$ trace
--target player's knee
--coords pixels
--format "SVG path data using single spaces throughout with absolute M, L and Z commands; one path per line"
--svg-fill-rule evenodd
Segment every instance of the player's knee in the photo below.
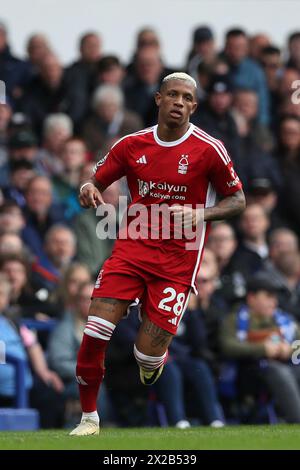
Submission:
M 98 297 L 92 299 L 89 311 L 89 316 L 92 316 L 104 319 L 109 322 L 115 325 L 125 316 L 128 314 L 127 309 L 131 302 L 126 300 L 121 300 L 110 298 L 96 298 Z
M 167 356 L 167 351 L 161 356 L 152 356 L 146 355 L 141 352 L 137 349 L 136 345 L 134 345 L 134 355 L 137 362 L 139 366 L 146 370 L 153 370 L 158 368 L 165 363 Z

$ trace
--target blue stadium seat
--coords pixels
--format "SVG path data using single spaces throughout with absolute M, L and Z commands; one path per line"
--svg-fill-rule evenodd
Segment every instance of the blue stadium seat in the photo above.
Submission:
M 50 332 L 54 329 L 58 322 L 56 319 L 49 319 L 45 321 L 37 320 L 33 318 L 27 318 L 21 320 L 20 324 L 25 326 L 30 329 L 32 329 L 38 331 L 46 331 Z
M 0 408 L 0 430 L 35 430 L 39 428 L 39 414 L 37 410 L 28 408 L 28 395 L 25 383 L 25 366 L 26 362 L 7 353 L 6 358 L 6 362 L 13 365 L 15 368 L 16 385 L 15 408 Z
M 0 408 L 0 431 L 34 431 L 39 429 L 39 414 L 37 410 L 28 408 L 21 408 L 17 409 L 13 408 Z

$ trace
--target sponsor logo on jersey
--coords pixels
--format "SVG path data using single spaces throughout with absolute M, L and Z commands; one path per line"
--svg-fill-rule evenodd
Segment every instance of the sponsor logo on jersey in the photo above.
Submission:
M 187 186 L 183 185 L 177 185 L 171 184 L 166 182 L 158 183 L 152 181 L 146 182 L 142 180 L 138 179 L 139 189 L 139 194 L 143 197 L 148 194 L 150 193 L 150 197 L 152 191 L 161 190 L 165 191 L 168 193 L 186 193 L 187 191 Z
M 232 187 L 236 186 L 239 182 L 240 181 L 239 178 L 235 172 L 234 168 L 232 167 L 230 170 L 232 178 L 234 179 L 232 180 L 227 182 L 227 186 L 231 188 Z
M 137 159 L 136 162 L 142 164 L 146 164 L 147 162 L 146 156 L 144 154 L 143 156 Z
M 188 170 L 188 163 L 189 165 L 188 159 L 188 155 L 181 155 L 181 157 L 178 164 L 178 173 L 181 174 L 186 174 Z
M 236 186 L 239 182 L 240 181 L 238 177 L 235 179 L 235 180 L 227 182 L 227 186 L 230 188 Z
M 93 172 L 96 173 L 97 169 L 104 164 L 106 160 L 108 157 L 108 152 L 106 155 L 99 160 L 96 164 L 93 169 Z
M 138 179 L 139 191 L 139 195 L 143 197 L 145 197 L 149 192 L 149 185 L 148 183 Z
M 101 269 L 99 273 L 95 284 L 95 288 L 97 289 L 101 286 L 100 285 L 103 275 L 104 269 Z

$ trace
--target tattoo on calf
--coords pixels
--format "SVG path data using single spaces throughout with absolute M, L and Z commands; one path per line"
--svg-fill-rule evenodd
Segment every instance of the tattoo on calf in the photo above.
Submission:
M 120 302 L 119 300 L 111 298 L 100 298 L 95 300 L 97 301 L 109 304 L 114 305 Z
M 144 327 L 144 333 L 152 338 L 151 345 L 153 347 L 161 346 L 161 347 L 169 345 L 168 344 L 170 339 L 173 335 L 165 330 L 164 330 L 150 322 L 147 322 Z

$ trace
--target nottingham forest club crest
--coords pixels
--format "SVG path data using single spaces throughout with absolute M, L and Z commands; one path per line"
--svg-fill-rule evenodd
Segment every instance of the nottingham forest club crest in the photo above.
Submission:
M 181 174 L 186 174 L 188 170 L 188 163 L 189 165 L 188 159 L 188 155 L 181 155 L 181 157 L 178 164 L 178 173 Z

